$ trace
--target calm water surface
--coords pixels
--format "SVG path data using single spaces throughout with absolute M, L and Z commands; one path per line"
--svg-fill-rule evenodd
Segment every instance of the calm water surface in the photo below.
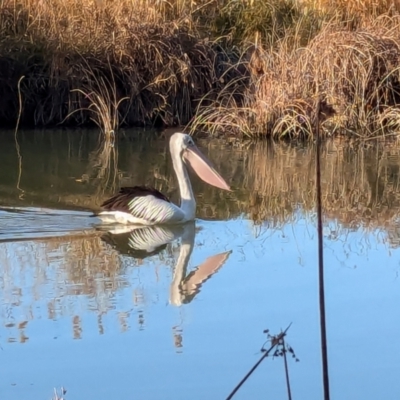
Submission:
M 199 217 L 196 223 L 172 229 L 150 228 L 117 234 L 100 228 L 91 212 L 121 185 L 150 184 L 177 200 L 177 186 L 169 158 L 166 139 L 132 133 L 121 134 L 114 147 L 100 145 L 95 132 L 23 132 L 19 133 L 20 158 L 16 150 L 13 132 L 0 132 L 0 399 L 51 399 L 54 388 L 66 388 L 65 400 L 126 398 L 139 399 L 224 399 L 260 357 L 266 339 L 265 328 L 275 335 L 292 323 L 286 338 L 299 361 L 289 356 L 288 369 L 293 399 L 319 399 L 323 398 L 321 359 L 315 203 L 314 147 L 266 143 L 244 144 L 199 140 L 199 145 L 234 189 L 231 194 L 212 188 L 193 178 Z M 326 303 L 330 390 L 332 399 L 398 399 L 400 395 L 400 275 L 400 147 L 392 143 L 357 145 L 329 141 L 323 148 L 323 179 Z M 267 358 L 234 397 L 238 399 L 288 399 L 283 357 Z

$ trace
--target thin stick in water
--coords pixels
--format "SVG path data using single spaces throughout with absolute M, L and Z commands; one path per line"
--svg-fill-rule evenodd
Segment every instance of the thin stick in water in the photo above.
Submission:
M 290 324 L 285 330 L 275 337 L 273 339 L 271 342 L 271 346 L 262 356 L 259 360 L 250 370 L 229 395 L 226 399 L 227 400 L 228 400 L 232 399 L 235 394 L 251 375 L 257 368 L 261 363 L 270 353 L 277 345 L 281 343 L 281 340 L 285 337 L 286 333 L 290 327 L 292 325 Z
M 328 362 L 327 346 L 326 327 L 325 301 L 324 288 L 324 265 L 323 242 L 322 206 L 321 175 L 321 159 L 320 149 L 321 145 L 320 136 L 319 115 L 320 111 L 320 99 L 318 98 L 316 114 L 316 185 L 317 220 L 318 242 L 318 250 L 319 294 L 320 316 L 321 347 L 323 376 L 324 400 L 329 400 L 330 396 L 329 385 Z

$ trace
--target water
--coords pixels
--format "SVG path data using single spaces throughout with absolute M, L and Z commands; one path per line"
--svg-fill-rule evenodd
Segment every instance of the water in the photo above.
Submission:
M 95 398 L 184 399 L 225 398 L 262 355 L 260 349 L 267 340 L 265 329 L 275 336 L 292 323 L 285 338 L 299 360 L 287 356 L 292 398 L 319 399 L 323 397 L 321 359 L 315 203 L 314 149 L 308 145 L 256 144 L 199 140 L 199 145 L 234 189 L 232 193 L 215 190 L 194 179 L 199 218 L 196 223 L 173 229 L 151 229 L 115 234 L 100 229 L 91 212 L 120 185 L 151 184 L 177 200 L 177 190 L 166 146 L 168 138 L 154 139 L 149 132 L 141 139 L 126 133 L 113 148 L 100 146 L 95 132 L 23 132 L 18 135 L 21 159 L 17 156 L 12 132 L 1 132 L 0 205 L 0 390 L 1 399 L 49 399 L 64 386 L 67 400 Z M 400 147 L 392 143 L 375 143 L 363 146 L 335 141 L 323 147 L 323 180 L 326 304 L 330 388 L 332 399 L 397 399 L 400 391 L 399 373 L 400 329 L 398 305 L 400 298 L 400 221 L 398 213 L 400 202 Z M 288 399 L 283 358 L 267 358 L 233 398 L 238 399 Z

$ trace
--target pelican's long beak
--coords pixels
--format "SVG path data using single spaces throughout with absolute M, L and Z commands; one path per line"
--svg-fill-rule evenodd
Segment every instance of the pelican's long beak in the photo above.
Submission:
M 209 160 L 204 156 L 196 146 L 191 146 L 186 149 L 183 154 L 183 158 L 203 181 L 211 185 L 219 188 L 224 190 L 231 191 L 230 187 L 222 177 L 218 173 L 213 167 Z

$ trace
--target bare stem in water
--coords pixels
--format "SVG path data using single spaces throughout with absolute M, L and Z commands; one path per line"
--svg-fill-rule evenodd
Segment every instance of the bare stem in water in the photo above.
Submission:
M 18 171 L 17 186 L 16 184 L 17 189 L 21 192 L 19 197 L 20 199 L 22 198 L 24 194 L 24 190 L 20 188 L 20 184 L 22 173 L 22 156 L 20 150 L 20 146 L 18 140 L 18 130 L 21 116 L 22 112 L 22 99 L 20 87 L 21 82 L 25 77 L 26 76 L 21 76 L 18 82 L 18 89 L 19 109 L 18 116 L 14 134 L 15 143 L 18 160 Z

